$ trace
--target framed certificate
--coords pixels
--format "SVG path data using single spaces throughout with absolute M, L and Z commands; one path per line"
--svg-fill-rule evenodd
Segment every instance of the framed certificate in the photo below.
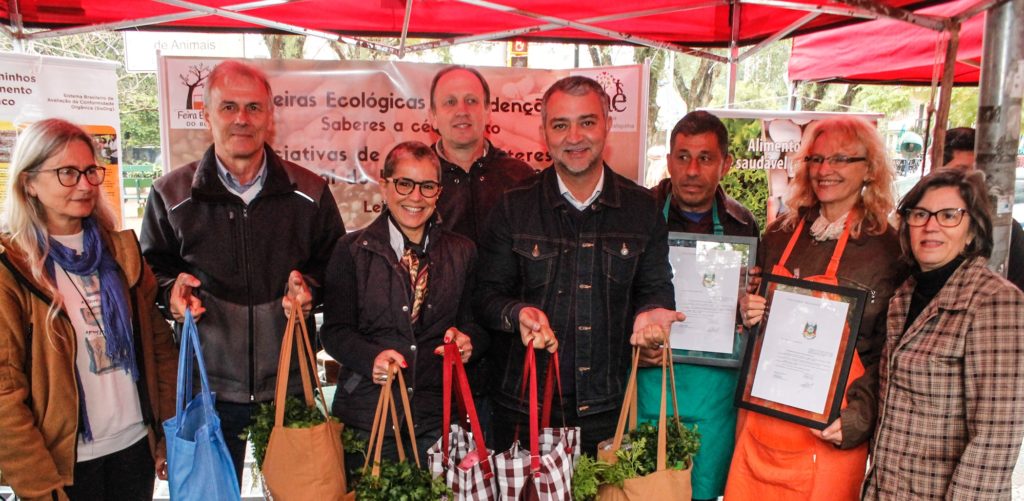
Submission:
M 745 292 L 749 270 L 757 253 L 757 238 L 751 237 L 729 236 L 671 232 L 669 236 L 669 257 L 673 272 L 676 307 L 686 315 L 685 321 L 674 323 L 670 335 L 670 344 L 673 349 L 673 362 L 730 367 L 740 367 L 744 344 L 737 328 L 738 297 Z
M 737 406 L 814 428 L 823 429 L 838 417 L 846 387 L 867 294 L 859 289 L 834 286 L 768 274 L 762 278 L 761 293 L 767 300 L 766 310 L 756 334 L 750 337 L 741 368 L 736 398 Z

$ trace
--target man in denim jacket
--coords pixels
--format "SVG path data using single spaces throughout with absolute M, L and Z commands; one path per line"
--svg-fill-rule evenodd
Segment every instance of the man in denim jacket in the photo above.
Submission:
M 519 398 L 526 345 L 558 354 L 564 401 L 554 405 L 553 422 L 581 427 L 583 451 L 594 455 L 598 442 L 613 436 L 629 370 L 631 344 L 653 349 L 663 343 L 671 323 L 683 319 L 675 310 L 665 224 L 650 193 L 603 164 L 602 153 L 611 124 L 608 95 L 594 79 L 576 76 L 557 81 L 543 96 L 542 129 L 554 166 L 541 173 L 533 183 L 507 191 L 493 212 L 480 244 L 476 306 L 480 320 L 490 328 L 522 336 L 494 336 L 491 354 L 495 444 L 497 451 L 510 446 L 517 424 L 527 423 L 527 403 Z M 543 378 L 548 358 L 542 354 L 538 359 L 539 377 Z

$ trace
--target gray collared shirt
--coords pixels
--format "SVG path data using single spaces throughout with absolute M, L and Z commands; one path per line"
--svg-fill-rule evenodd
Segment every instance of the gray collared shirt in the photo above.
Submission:
M 267 168 L 267 157 L 265 153 L 260 168 L 255 177 L 248 183 L 242 184 L 238 182 L 236 177 L 231 173 L 216 155 L 214 155 L 216 162 L 218 178 L 219 178 L 228 191 L 240 197 L 247 206 L 261 191 L 265 180 Z

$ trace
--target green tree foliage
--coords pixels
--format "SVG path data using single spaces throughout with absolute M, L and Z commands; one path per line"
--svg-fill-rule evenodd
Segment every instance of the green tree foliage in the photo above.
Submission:
M 736 103 L 739 108 L 773 109 L 783 110 L 788 109 L 789 89 L 785 78 L 786 74 L 785 68 L 789 58 L 790 48 L 790 42 L 787 40 L 769 45 L 741 61 L 738 67 L 737 78 Z M 726 90 L 723 85 L 722 89 L 723 105 Z
M 128 73 L 121 64 L 117 69 L 117 79 L 123 148 L 159 145 L 159 132 L 156 75 L 152 73 Z M 81 59 L 104 60 L 124 63 L 124 38 L 120 33 L 105 31 L 39 40 L 32 42 L 28 51 L 40 54 Z
M 742 170 L 733 168 L 723 178 L 720 183 L 724 191 L 751 211 L 758 223 L 760 229 L 764 230 L 766 222 L 766 204 L 768 197 L 768 184 L 767 173 L 762 170 Z M 758 137 L 761 131 L 761 124 L 759 119 L 739 120 L 725 120 L 730 140 L 729 150 L 735 159 L 744 158 L 755 158 L 755 153 L 746 148 L 749 141 Z

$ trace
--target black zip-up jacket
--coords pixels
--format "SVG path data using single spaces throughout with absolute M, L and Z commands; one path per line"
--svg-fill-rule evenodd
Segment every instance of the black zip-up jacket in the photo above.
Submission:
M 418 322 L 414 325 L 411 321 L 411 286 L 408 272 L 402 266 L 390 242 L 388 210 L 384 210 L 370 226 L 351 233 L 339 240 L 329 263 L 325 284 L 324 323 L 320 336 L 327 352 L 342 364 L 332 413 L 347 425 L 370 430 L 381 387 L 372 381 L 373 361 L 381 351 L 392 349 L 402 354 L 408 365 L 403 374 L 409 389 L 415 425 L 419 433 L 436 434 L 440 430 L 443 405 L 442 357 L 433 353 L 434 349 L 442 345 L 445 332 L 449 327 L 457 327 L 472 338 L 474 360 L 487 349 L 488 337 L 476 324 L 469 304 L 476 253 L 475 247 L 469 239 L 433 224 L 427 233 L 426 255 L 429 260 L 427 292 Z
M 523 184 L 537 175 L 537 171 L 524 162 L 509 156 L 506 152 L 488 143 L 487 153 L 475 161 L 468 172 L 461 167 L 445 159 L 441 152 L 440 141 L 434 145 L 442 166 L 441 184 L 444 190 L 437 203 L 437 212 L 444 227 L 469 238 L 478 245 L 490 213 L 506 190 Z M 485 368 L 487 360 L 482 358 L 466 366 L 466 370 L 471 382 L 474 395 L 483 395 L 487 393 L 489 371 Z
M 575 394 L 578 415 L 596 414 L 620 407 L 632 353 L 629 344 L 635 314 L 658 307 L 674 309 L 674 295 L 668 256 L 667 228 L 652 194 L 604 166 L 604 188 L 594 203 L 580 215 L 559 192 L 554 167 L 543 171 L 534 183 L 508 191 L 494 210 L 480 246 L 481 260 L 477 276 L 476 313 L 484 326 L 510 334 L 493 336 L 489 360 L 493 360 L 494 397 L 501 406 L 526 413 L 526 404 L 518 399 L 525 350 L 518 331 L 518 316 L 523 307 L 534 306 L 545 312 L 562 347 L 571 346 L 571 351 L 559 354 L 562 367 L 571 366 L 574 374 L 567 392 Z M 538 375 L 543 378 L 548 355 L 538 351 Z
M 286 321 L 281 302 L 289 272 L 295 268 L 303 274 L 317 304 L 325 267 L 335 242 L 345 231 L 336 203 L 325 181 L 312 172 L 280 158 L 266 145 L 267 170 L 262 190 L 248 205 L 226 188 L 218 177 L 214 149 L 211 145 L 200 161 L 175 169 L 155 181 L 148 200 L 140 239 L 145 258 L 160 281 L 159 302 L 166 309 L 170 289 L 179 272 L 191 273 L 203 283 L 194 293 L 207 309 L 197 324 L 212 388 L 220 400 L 239 403 L 271 400 L 274 396 L 278 358 Z M 293 363 L 290 391 L 302 391 L 297 366 Z
M 468 172 L 459 166 L 443 158 L 437 143 L 433 146 L 441 160 L 442 170 L 441 181 L 443 192 L 437 203 L 437 209 L 444 227 L 469 238 L 478 245 L 489 213 L 506 190 L 519 185 L 536 175 L 536 171 L 527 164 L 510 156 L 505 152 L 488 143 L 488 151 L 484 156 L 476 160 Z

